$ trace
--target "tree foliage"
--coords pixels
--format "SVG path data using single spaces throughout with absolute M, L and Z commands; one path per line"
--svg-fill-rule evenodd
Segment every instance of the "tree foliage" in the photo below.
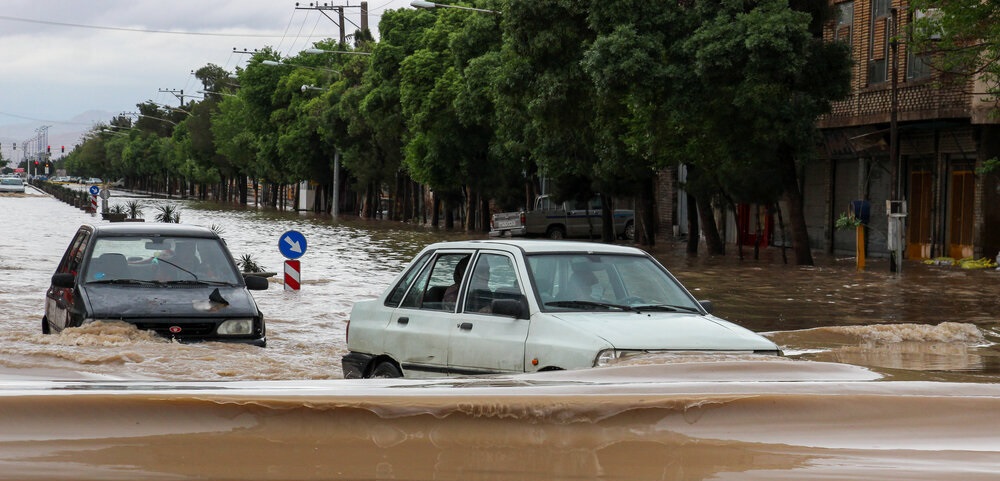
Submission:
M 452 9 L 386 11 L 379 25 L 379 41 L 360 31 L 352 47 L 328 39 L 314 44 L 319 50 L 356 50 L 370 55 L 300 54 L 284 59 L 274 48 L 261 49 L 233 73 L 210 63 L 195 72 L 207 93 L 204 99 L 172 108 L 141 102 L 135 118 L 118 117 L 90 132 L 82 145 L 67 157 L 68 168 L 106 177 L 122 176 L 137 184 L 167 187 L 182 178 L 181 185 L 226 183 L 227 179 L 252 178 L 276 186 L 308 180 L 326 187 L 333 183 L 337 159 L 353 188 L 371 202 L 382 196 L 413 196 L 406 186 L 417 183 L 445 202 L 445 213 L 465 212 L 467 226 L 486 216 L 488 199 L 501 207 L 525 206 L 543 182 L 556 197 L 584 199 L 599 191 L 609 198 L 635 198 L 645 242 L 652 243 L 655 228 L 653 182 L 658 169 L 686 163 L 693 172 L 685 188 L 699 196 L 699 210 L 710 216 L 713 207 L 742 202 L 772 205 L 782 198 L 801 210 L 800 173 L 802 164 L 813 158 L 814 120 L 848 89 L 849 59 L 843 46 L 820 41 L 822 26 L 831 11 L 826 3 L 803 0 L 688 0 L 681 2 L 538 0 L 476 0 L 468 4 L 500 12 L 488 14 Z M 796 249 L 808 253 L 808 237 L 795 237 Z M 804 234 L 804 220 L 793 211 L 792 222 Z

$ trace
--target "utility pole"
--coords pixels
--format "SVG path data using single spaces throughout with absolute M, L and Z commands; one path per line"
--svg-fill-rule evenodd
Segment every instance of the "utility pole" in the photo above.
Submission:
M 309 7 L 301 7 L 296 4 L 296 9 L 310 10 L 314 10 L 318 11 L 339 26 L 340 34 L 340 45 L 346 44 L 345 18 L 344 13 L 345 8 L 360 8 L 360 25 L 353 24 L 363 31 L 368 31 L 368 1 L 362 1 L 359 6 L 341 5 L 329 5 L 325 3 L 321 6 L 318 4 L 309 3 Z M 335 151 L 334 155 L 333 178 L 332 207 L 332 214 L 334 218 L 338 218 L 340 204 L 339 200 L 340 194 L 340 151 Z M 338 20 L 335 20 L 326 13 L 327 10 L 337 10 Z
M 898 19 L 899 8 L 891 7 L 890 63 L 891 67 L 890 72 L 891 77 L 890 86 L 890 158 L 892 177 L 891 200 L 886 203 L 888 219 L 888 239 L 890 255 L 890 272 L 900 273 L 902 269 L 902 258 L 904 250 L 903 241 L 907 208 L 902 186 L 904 173 L 899 150 L 898 127 L 898 51 L 899 44 Z
M 161 89 L 157 90 L 161 93 L 170 93 L 179 99 L 180 103 L 180 107 L 184 107 L 184 97 L 185 97 L 183 89 L 178 90 L 168 89 Z
M 355 6 L 347 5 L 332 5 L 325 3 L 322 5 L 310 3 L 309 6 L 302 6 L 296 5 L 295 10 L 313 10 L 318 11 L 339 27 L 339 38 L 340 44 L 346 44 L 347 37 L 345 22 L 349 22 L 359 29 L 364 30 L 368 30 L 368 1 L 362 1 L 359 5 Z M 345 18 L 345 9 L 357 7 L 360 11 L 360 26 L 352 21 Z M 337 19 L 334 19 L 331 15 L 326 12 L 331 12 L 336 11 Z

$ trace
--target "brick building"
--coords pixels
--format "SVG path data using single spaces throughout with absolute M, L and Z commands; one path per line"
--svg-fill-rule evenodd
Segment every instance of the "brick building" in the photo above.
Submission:
M 838 10 L 838 17 L 825 28 L 825 40 L 849 43 L 854 61 L 851 95 L 833 105 L 832 112 L 817 120 L 825 141 L 825 159 L 806 166 L 804 190 L 811 245 L 837 254 L 854 252 L 855 232 L 834 229 L 835 220 L 856 200 L 869 201 L 871 216 L 867 250 L 875 256 L 887 256 L 887 225 L 886 200 L 901 199 L 908 203 L 904 241 L 906 259 L 917 259 L 944 256 L 957 258 L 995 256 L 1000 248 L 1000 174 L 976 172 L 986 160 L 1000 156 L 1000 119 L 995 101 L 989 100 L 980 81 L 936 71 L 924 56 L 907 46 L 905 31 L 916 12 L 908 10 L 906 0 L 828 0 Z M 896 110 L 898 158 L 893 162 L 891 117 Z

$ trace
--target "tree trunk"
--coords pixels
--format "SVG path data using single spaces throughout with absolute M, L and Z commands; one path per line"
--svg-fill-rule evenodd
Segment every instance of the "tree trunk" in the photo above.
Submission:
M 687 191 L 685 193 L 687 201 L 687 215 L 688 235 L 686 249 L 687 254 L 691 256 L 696 256 L 698 251 L 698 247 L 700 239 L 700 231 L 697 208 L 697 202 L 695 197 L 691 192 Z
M 790 147 L 784 145 L 778 152 L 784 170 L 783 179 L 785 199 L 788 205 L 789 221 L 792 233 L 793 248 L 797 265 L 814 265 L 810 247 L 804 212 L 803 197 L 799 184 L 796 164 Z
M 602 226 L 601 227 L 601 236 L 602 242 L 611 243 L 615 241 L 615 236 L 612 211 L 613 207 L 611 197 L 602 193 L 600 196 L 602 206 L 601 211 Z
M 650 176 L 649 178 L 642 181 L 639 190 L 639 196 L 634 227 L 635 235 L 635 241 L 641 245 L 650 246 L 655 245 L 655 236 L 657 229 L 657 223 L 655 189 L 655 176 Z
M 239 204 L 245 206 L 247 205 L 248 201 L 247 176 L 241 174 L 238 178 L 239 186 L 238 185 L 239 197 Z
M 434 193 L 432 197 L 431 225 L 436 228 L 440 226 L 440 218 L 441 200 L 438 194 Z
M 698 211 L 703 234 L 706 240 L 706 247 L 709 255 L 724 255 L 725 251 L 724 244 L 720 236 L 715 220 L 714 213 L 709 196 L 705 194 L 701 194 L 696 196 Z

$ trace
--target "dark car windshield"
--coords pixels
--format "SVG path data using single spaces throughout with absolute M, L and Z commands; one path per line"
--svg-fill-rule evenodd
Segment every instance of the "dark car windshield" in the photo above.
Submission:
M 700 312 L 700 307 L 685 289 L 656 262 L 645 256 L 614 254 L 535 254 L 527 257 L 536 294 L 544 310 L 553 311 L 636 311 L 649 310 L 687 312 Z
M 233 285 L 238 283 L 239 276 L 228 254 L 220 240 L 212 238 L 134 236 L 97 238 L 85 271 L 85 282 L 94 283 L 148 285 L 148 283 L 169 283 L 183 285 Z

